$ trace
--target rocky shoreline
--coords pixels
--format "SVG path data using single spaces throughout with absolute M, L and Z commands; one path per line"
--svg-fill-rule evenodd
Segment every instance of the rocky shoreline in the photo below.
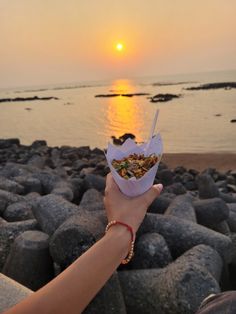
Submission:
M 161 163 L 156 176 L 155 183 L 162 182 L 164 186 L 161 196 L 153 202 L 137 235 L 134 258 L 128 266 L 121 266 L 87 308 L 85 313 L 135 313 L 150 314 L 159 313 L 170 314 L 195 313 L 203 299 L 212 293 L 236 288 L 236 167 L 224 171 L 208 168 L 200 172 L 193 168 L 187 169 L 180 164 L 174 168 L 169 168 L 165 163 Z M 45 284 L 69 265 L 102 236 L 107 222 L 104 211 L 103 196 L 105 185 L 105 176 L 109 171 L 103 151 L 97 148 L 64 146 L 60 147 L 49 147 L 45 141 L 35 141 L 30 146 L 22 145 L 18 139 L 0 140 L 0 271 L 34 291 Z

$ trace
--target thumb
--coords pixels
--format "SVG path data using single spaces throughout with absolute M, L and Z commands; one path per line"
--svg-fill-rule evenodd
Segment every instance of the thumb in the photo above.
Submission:
M 155 198 L 159 196 L 163 188 L 163 185 L 161 184 L 157 184 L 155 185 L 154 185 L 146 192 L 140 197 L 144 197 L 145 198 L 146 206 L 149 207 L 149 205 L 153 202 Z

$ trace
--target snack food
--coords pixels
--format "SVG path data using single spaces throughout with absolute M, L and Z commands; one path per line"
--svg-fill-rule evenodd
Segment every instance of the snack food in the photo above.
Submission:
M 127 180 L 133 177 L 137 179 L 141 178 L 143 176 L 158 162 L 159 158 L 154 154 L 148 155 L 150 156 L 146 156 L 143 154 L 139 154 L 133 153 L 128 156 L 123 158 L 119 160 L 115 159 L 113 159 L 111 163 L 114 168 L 119 174 L 122 178 L 127 179 Z
M 162 139 L 159 133 L 146 142 L 138 146 L 132 139 L 128 138 L 121 146 L 117 147 L 109 143 L 106 154 L 106 158 L 113 177 L 120 189 L 122 193 L 129 197 L 135 197 L 140 195 L 147 191 L 152 185 L 155 179 L 157 169 L 160 162 L 163 151 Z

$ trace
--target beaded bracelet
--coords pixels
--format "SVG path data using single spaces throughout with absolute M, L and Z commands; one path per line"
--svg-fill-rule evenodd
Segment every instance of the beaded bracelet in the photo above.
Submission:
M 121 264 L 125 264 L 129 263 L 132 258 L 134 254 L 134 244 L 135 240 L 134 239 L 134 235 L 133 230 L 131 226 L 125 223 L 119 221 L 113 220 L 108 223 L 105 230 L 105 233 L 107 233 L 107 232 L 111 226 L 118 224 L 125 226 L 129 231 L 131 235 L 131 245 L 130 250 L 127 256 L 124 260 L 121 261 Z

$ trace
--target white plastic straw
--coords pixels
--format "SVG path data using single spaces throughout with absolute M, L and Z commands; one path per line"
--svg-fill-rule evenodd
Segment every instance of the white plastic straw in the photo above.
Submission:
M 151 127 L 149 136 L 148 143 L 146 147 L 145 152 L 147 152 L 152 138 L 156 127 L 157 120 L 159 113 L 159 109 L 157 109 L 153 120 L 152 127 Z

